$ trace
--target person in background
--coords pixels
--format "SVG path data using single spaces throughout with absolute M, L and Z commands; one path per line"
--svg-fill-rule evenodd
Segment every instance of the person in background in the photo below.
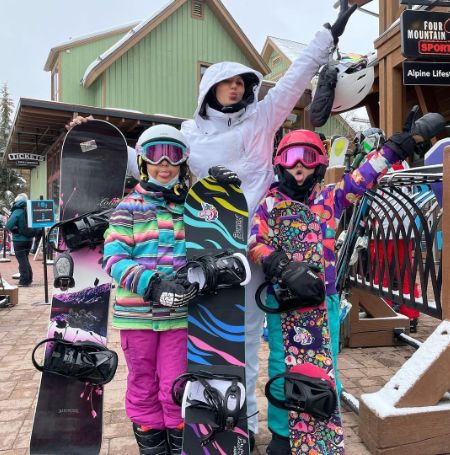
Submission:
M 29 255 L 33 241 L 33 237 L 28 236 L 26 232 L 23 232 L 27 229 L 26 214 L 26 204 L 29 197 L 24 193 L 20 193 L 15 199 L 11 210 L 11 214 L 5 226 L 7 230 L 11 232 L 15 256 L 18 262 L 20 277 L 18 285 L 22 287 L 27 287 L 31 285 L 33 280 L 33 271 L 29 261 Z

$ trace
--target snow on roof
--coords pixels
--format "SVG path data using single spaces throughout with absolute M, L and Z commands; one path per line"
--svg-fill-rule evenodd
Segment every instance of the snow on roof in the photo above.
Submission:
M 397 372 L 386 384 L 381 390 L 375 393 L 365 394 L 361 395 L 361 400 L 381 418 L 389 416 L 433 412 L 441 410 L 450 410 L 450 396 L 447 392 L 441 401 L 436 405 L 432 406 L 396 408 L 395 406 L 411 386 L 420 378 L 421 378 L 430 367 L 448 347 L 450 343 L 450 321 L 444 320 L 427 339 L 421 346 L 404 364 Z
M 117 26 L 112 27 L 80 36 L 74 37 L 70 37 L 69 40 L 56 46 L 57 47 L 65 47 L 70 46 L 79 41 L 83 41 L 88 40 L 92 38 L 98 38 L 99 35 L 103 35 L 111 33 L 122 30 L 122 29 L 131 28 L 135 26 L 140 22 L 138 21 L 134 21 L 128 23 Z
M 149 17 L 140 22 L 118 41 L 108 49 L 104 52 L 95 60 L 88 66 L 83 76 L 81 83 L 84 87 L 87 79 L 89 75 L 102 61 L 106 59 L 129 40 L 129 39 L 143 28 L 164 10 L 174 1 L 171 0 L 160 8 Z
M 59 44 L 51 48 L 49 55 L 44 66 L 44 71 L 50 71 L 57 53 L 62 50 L 73 47 L 79 43 L 81 43 L 104 36 L 116 34 L 129 30 L 140 22 L 134 21 L 129 23 L 124 24 L 88 34 L 75 37 L 74 38 L 70 37 L 69 40 Z
M 298 58 L 303 50 L 307 47 L 305 44 L 285 39 L 277 38 L 272 36 L 268 36 L 272 41 L 287 58 L 292 62 Z

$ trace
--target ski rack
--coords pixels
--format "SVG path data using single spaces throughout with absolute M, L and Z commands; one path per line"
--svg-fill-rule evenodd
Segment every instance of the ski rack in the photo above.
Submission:
M 417 349 L 390 380 L 378 392 L 362 394 L 359 403 L 359 435 L 372 454 L 383 455 L 392 455 L 401 453 L 424 454 L 435 454 L 448 453 L 450 434 L 450 402 L 448 392 L 450 388 L 450 279 L 443 279 L 439 290 L 441 305 L 440 311 L 432 316 L 442 320 L 435 330 Z M 441 257 L 441 272 L 444 277 L 450 276 L 450 204 L 450 146 L 444 152 L 442 179 L 443 202 L 441 223 L 442 229 L 442 251 L 446 252 Z M 416 169 L 407 177 L 416 184 Z M 402 338 L 400 330 L 397 335 Z M 401 178 L 407 176 L 406 171 Z

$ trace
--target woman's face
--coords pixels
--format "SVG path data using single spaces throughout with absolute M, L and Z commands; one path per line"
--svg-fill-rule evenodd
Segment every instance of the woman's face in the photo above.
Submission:
M 245 90 L 245 86 L 244 81 L 241 76 L 236 76 L 231 78 L 224 80 L 218 83 L 215 90 L 216 100 L 223 106 L 229 106 L 239 102 L 242 100 Z
M 180 165 L 172 165 L 165 159 L 159 163 L 155 165 L 147 163 L 147 171 L 149 176 L 156 180 L 160 183 L 164 184 L 168 183 L 180 174 Z
M 287 172 L 289 172 L 294 178 L 297 184 L 297 185 L 301 186 L 304 182 L 305 180 L 308 176 L 313 174 L 315 170 L 315 168 L 309 169 L 303 166 L 299 160 L 295 165 L 294 167 L 290 168 L 285 168 Z

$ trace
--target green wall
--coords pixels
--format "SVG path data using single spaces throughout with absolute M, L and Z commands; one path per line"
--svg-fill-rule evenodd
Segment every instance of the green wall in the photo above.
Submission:
M 185 4 L 107 69 L 106 74 L 106 107 L 133 109 L 151 114 L 166 114 L 183 117 L 191 117 L 197 104 L 198 90 L 198 62 L 213 63 L 226 60 L 235 61 L 250 65 L 238 46 L 232 39 L 216 17 L 208 7 L 204 5 L 204 20 L 191 18 L 191 1 Z
M 282 56 L 277 52 L 273 50 L 269 58 L 269 62 L 266 62 L 271 69 L 271 72 L 264 78 L 272 81 L 277 81 L 281 75 L 285 73 L 290 66 L 290 62 L 286 60 L 286 58 Z M 272 65 L 273 59 L 279 56 L 281 61 L 275 65 Z
M 335 135 L 339 135 L 351 137 L 352 135 L 349 127 L 345 128 L 336 118 L 336 116 L 330 116 L 325 125 L 319 128 L 315 128 L 315 132 L 320 132 L 324 134 L 328 137 Z
M 30 199 L 39 199 L 40 194 L 47 198 L 47 161 L 39 163 L 41 164 L 35 168 L 31 170 L 30 191 Z
M 60 97 L 59 101 L 64 102 L 96 106 L 101 107 L 101 77 L 87 89 L 82 87 L 80 82 L 88 65 L 106 50 L 119 40 L 124 34 L 107 37 L 81 45 L 72 48 L 61 52 L 61 71 L 59 83 L 60 83 Z

